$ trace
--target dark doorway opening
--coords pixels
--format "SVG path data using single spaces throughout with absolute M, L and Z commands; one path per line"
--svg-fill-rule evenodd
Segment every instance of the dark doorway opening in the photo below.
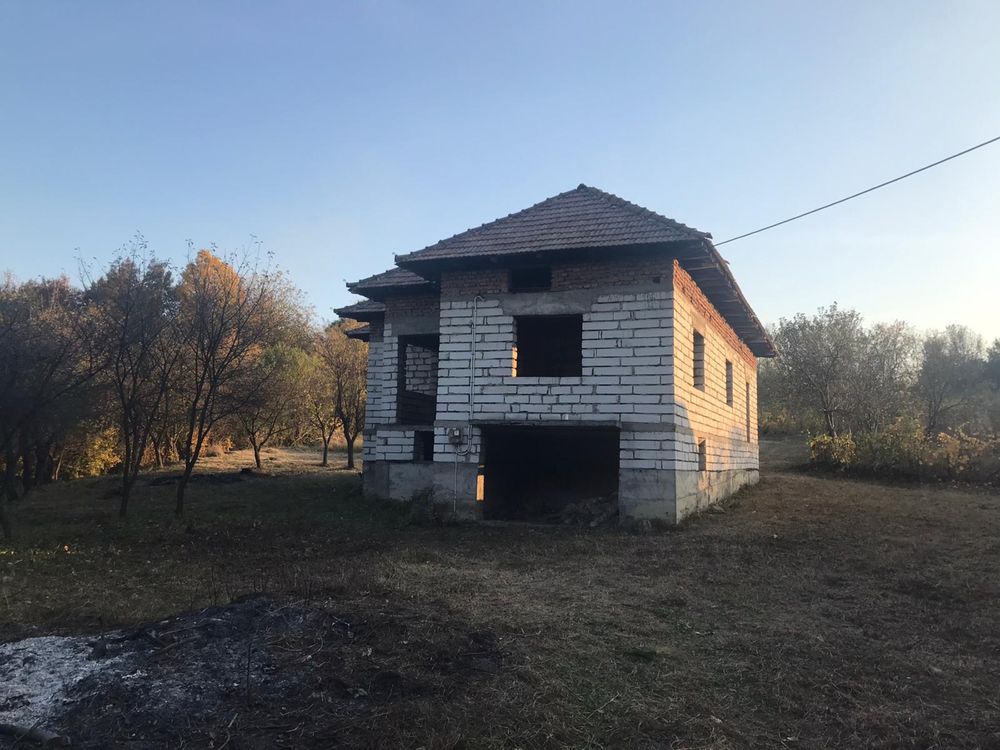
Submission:
M 483 517 L 488 520 L 510 520 L 559 523 L 580 520 L 580 508 L 604 521 L 617 511 L 619 459 L 619 431 L 614 428 L 568 427 L 497 427 L 484 428 L 483 479 Z

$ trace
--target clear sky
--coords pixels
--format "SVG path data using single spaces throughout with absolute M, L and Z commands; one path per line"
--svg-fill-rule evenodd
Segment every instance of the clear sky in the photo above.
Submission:
M 185 260 L 188 241 L 235 250 L 256 235 L 306 293 L 320 318 L 351 299 L 343 283 L 387 269 L 396 253 L 408 252 L 586 182 L 725 239 L 880 182 L 1000 133 L 1000 2 L 513 2 L 74 2 L 0 0 L 0 266 L 22 278 L 77 272 L 77 256 L 107 260 L 138 231 L 161 256 Z M 765 323 L 835 301 L 858 309 L 871 320 L 904 319 L 921 328 L 967 323 L 988 337 L 1000 336 L 1000 143 L 889 188 L 799 222 L 721 248 L 749 300 Z

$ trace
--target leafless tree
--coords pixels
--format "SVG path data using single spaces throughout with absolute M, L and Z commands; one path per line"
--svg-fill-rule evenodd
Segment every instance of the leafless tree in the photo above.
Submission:
M 345 332 L 354 326 L 344 320 L 327 326 L 319 353 L 332 380 L 335 413 L 347 446 L 347 468 L 355 468 L 354 451 L 355 442 L 364 428 L 366 405 L 367 346 L 361 341 L 349 338 Z
M 180 286 L 180 345 L 184 347 L 179 392 L 184 404 L 185 420 L 182 435 L 184 468 L 177 487 L 175 513 L 182 517 L 186 490 L 209 433 L 222 420 L 236 415 L 265 385 L 269 373 L 252 369 L 268 345 L 291 338 L 302 321 L 290 313 L 297 310 L 297 300 L 288 299 L 288 289 L 280 275 L 259 269 L 250 262 L 242 262 L 236 267 L 205 249 L 184 270 Z
M 178 301 L 177 292 L 168 265 L 151 257 L 142 257 L 146 246 L 139 240 L 127 253 L 114 261 L 107 273 L 89 287 L 88 295 L 95 303 L 98 332 L 107 345 L 107 375 L 117 408 L 117 418 L 122 446 L 120 516 L 126 517 L 132 489 L 140 471 L 151 433 L 167 394 L 180 352 L 173 338 L 177 321 Z

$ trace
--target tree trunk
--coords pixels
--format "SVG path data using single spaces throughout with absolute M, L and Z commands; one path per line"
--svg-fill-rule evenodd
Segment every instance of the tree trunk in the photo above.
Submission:
M 254 441 L 252 444 L 254 456 L 255 465 L 258 470 L 261 470 L 262 468 L 260 453 L 260 446 Z
M 353 436 L 346 436 L 347 450 L 347 469 L 353 469 L 355 465 L 354 460 L 354 443 L 356 438 Z
M 186 488 L 193 472 L 194 463 L 186 464 L 185 469 L 178 483 L 176 496 L 175 515 L 178 519 L 184 516 L 184 501 Z
M 60 476 L 62 463 L 64 454 L 64 448 L 59 447 L 54 458 L 53 473 L 53 480 L 58 481 Z
M 33 464 L 31 458 L 31 451 L 26 443 L 22 446 L 21 455 L 21 483 L 24 494 L 28 494 L 34 486 Z
M 45 443 L 37 443 L 35 450 L 36 457 L 35 462 L 35 479 L 37 484 L 44 484 L 52 482 L 52 467 L 51 450 L 52 440 Z
M 322 457 L 321 466 L 325 467 L 328 466 L 328 462 L 329 448 L 330 437 L 327 437 L 324 433 L 323 444 L 323 450 Z
M 122 491 L 119 512 L 119 516 L 122 520 L 127 517 L 129 499 L 132 487 L 134 483 L 134 477 L 130 478 L 127 466 L 123 471 L 122 482 Z
M 8 501 L 14 501 L 18 499 L 17 484 L 17 468 L 18 460 L 15 452 L 12 446 L 8 446 L 5 452 L 5 465 L 4 484 L 6 497 Z
M 13 529 L 8 508 L 6 503 L 0 501 L 0 531 L 2 531 L 3 539 L 10 542 L 13 538 Z

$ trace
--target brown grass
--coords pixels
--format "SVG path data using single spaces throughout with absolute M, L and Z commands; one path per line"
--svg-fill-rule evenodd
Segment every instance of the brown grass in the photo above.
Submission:
M 265 468 L 277 476 L 229 484 L 196 483 L 190 491 L 190 515 L 181 525 L 170 520 L 171 487 L 143 487 L 128 524 L 117 523 L 108 480 L 84 480 L 47 488 L 17 510 L 21 541 L 0 551 L 0 638 L 87 631 L 133 623 L 259 591 L 368 619 L 403 618 L 422 643 L 471 631 L 495 633 L 503 667 L 448 692 L 411 696 L 363 714 L 336 742 L 358 747 L 574 747 L 711 748 L 1000 747 L 1000 498 L 942 489 L 904 488 L 791 473 L 796 458 L 779 443 L 760 486 L 739 495 L 722 514 L 704 514 L 679 530 L 643 536 L 618 531 L 513 526 L 409 527 L 405 511 L 362 499 L 356 475 L 342 470 L 319 470 L 312 455 L 275 450 Z M 413 677 L 432 668 L 402 638 L 381 642 L 381 659 Z M 204 471 L 221 471 L 249 463 L 245 455 L 207 461 Z

